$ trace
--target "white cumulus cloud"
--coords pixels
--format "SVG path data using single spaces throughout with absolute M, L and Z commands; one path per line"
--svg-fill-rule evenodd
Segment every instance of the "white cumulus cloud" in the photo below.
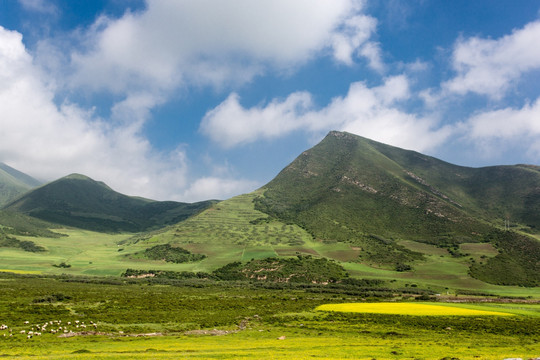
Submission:
M 470 118 L 460 126 L 466 140 L 476 145 L 482 152 L 485 157 L 495 157 L 501 153 L 513 147 L 524 147 L 527 152 L 529 157 L 537 162 L 540 157 L 540 99 L 538 99 L 532 104 L 527 104 L 518 109 L 508 107 L 503 109 L 482 112 L 475 115 Z
M 463 95 L 472 92 L 498 99 L 502 97 L 515 82 L 519 81 L 522 76 L 528 72 L 540 69 L 540 49 L 538 45 L 540 37 L 540 19 L 528 24 L 522 28 L 515 30 L 510 34 L 497 39 L 475 37 L 458 40 L 453 51 L 452 64 L 457 73 L 456 77 L 443 84 L 443 89 L 449 92 Z
M 301 130 L 315 133 L 333 130 L 344 130 L 397 146 L 422 151 L 434 148 L 444 142 L 454 131 L 449 127 L 439 127 L 435 119 L 419 117 L 399 109 L 399 103 L 410 98 L 409 83 L 407 78 L 401 75 L 387 78 L 384 84 L 369 89 L 363 82 L 352 83 L 346 96 L 334 98 L 326 107 L 316 110 L 309 93 L 303 92 L 293 93 L 283 100 L 274 100 L 264 106 L 258 106 L 246 109 L 240 104 L 238 95 L 232 94 L 221 104 L 206 114 L 201 123 L 200 130 L 215 142 L 227 148 L 260 140 L 285 136 L 296 130 Z
M 186 201 L 194 201 L 202 199 L 226 199 L 239 194 L 251 192 L 262 185 L 254 181 L 242 179 L 224 178 L 212 176 L 199 178 L 195 181 L 186 189 L 182 195 L 182 198 Z
M 3 136 L 0 145 L 0 160 L 41 179 L 51 180 L 76 171 L 104 181 L 115 189 L 129 194 L 160 198 L 167 198 L 171 192 L 186 187 L 186 155 L 181 149 L 168 154 L 155 153 L 150 144 L 140 133 L 142 121 L 132 121 L 132 113 L 143 114 L 157 101 L 151 96 L 142 94 L 118 104 L 113 110 L 113 122 L 106 122 L 76 105 L 65 102 L 59 106 L 54 103 L 54 90 L 43 81 L 44 75 L 34 66 L 32 58 L 24 47 L 20 33 L 0 28 L 0 115 L 0 128 Z
M 169 90 L 182 85 L 197 85 L 221 87 L 229 84 L 244 83 L 267 70 L 287 71 L 327 52 L 333 54 L 336 60 L 351 65 L 357 57 L 365 57 L 372 68 L 380 71 L 383 66 L 378 45 L 370 40 L 376 29 L 376 20 L 362 13 L 364 6 L 363 1 L 355 0 L 264 0 L 260 1 L 242 0 L 218 1 L 203 0 L 193 1 L 182 0 L 174 1 L 147 0 L 146 8 L 139 12 L 129 12 L 118 19 L 100 17 L 90 29 L 81 35 L 84 48 L 74 50 L 71 59 L 72 74 L 71 86 L 81 86 L 123 94 L 135 89 Z M 43 46 L 44 51 L 52 52 L 51 46 Z M 42 58 L 51 58 L 46 52 Z

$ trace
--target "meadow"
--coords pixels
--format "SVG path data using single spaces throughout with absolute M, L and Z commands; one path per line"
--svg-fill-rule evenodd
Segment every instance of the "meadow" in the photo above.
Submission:
M 0 323 L 9 327 L 0 331 L 0 357 L 27 359 L 223 359 L 231 358 L 288 359 L 326 358 L 331 359 L 475 359 L 532 358 L 540 355 L 540 305 L 529 302 L 448 304 L 436 303 L 447 308 L 468 309 L 509 313 L 514 316 L 452 315 L 429 316 L 318 311 L 317 308 L 326 304 L 405 301 L 393 304 L 423 304 L 408 298 L 388 296 L 351 295 L 328 288 L 296 288 L 285 286 L 273 288 L 254 283 L 195 281 L 175 281 L 161 282 L 156 279 L 137 279 L 63 276 L 47 277 L 33 275 L 2 273 L 0 277 Z

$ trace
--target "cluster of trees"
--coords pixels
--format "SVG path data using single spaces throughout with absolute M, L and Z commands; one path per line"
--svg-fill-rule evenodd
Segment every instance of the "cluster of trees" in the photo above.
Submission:
M 143 254 L 146 258 L 153 260 L 163 260 L 168 262 L 179 263 L 183 263 L 190 262 L 199 261 L 207 257 L 203 254 L 194 254 L 187 250 L 180 247 L 174 247 L 169 244 L 163 244 L 154 246 L 145 250 Z
M 0 247 L 18 248 L 28 252 L 44 252 L 47 250 L 43 247 L 35 244 L 33 241 L 25 240 L 22 241 L 12 237 L 7 236 L 7 235 L 0 231 Z
M 213 275 L 221 280 L 251 280 L 277 282 L 308 283 L 334 283 L 340 280 L 348 277 L 348 273 L 335 261 L 324 258 L 314 258 L 310 256 L 304 256 L 300 255 L 292 258 L 276 258 L 254 259 L 244 264 L 239 262 L 234 262 L 214 271 Z

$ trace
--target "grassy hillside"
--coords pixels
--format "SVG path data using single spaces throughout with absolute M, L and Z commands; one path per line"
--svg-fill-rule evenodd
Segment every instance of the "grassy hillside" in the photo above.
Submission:
M 39 186 L 40 182 L 25 174 L 2 163 L 0 163 L 0 207 L 1 207 L 17 197 L 35 187 Z
M 463 256 L 455 252 L 461 243 L 492 242 L 503 255 L 517 260 L 512 263 L 518 270 L 513 277 L 500 266 L 492 266 L 493 275 L 482 279 L 492 282 L 500 275 L 506 277 L 505 283 L 531 285 L 540 282 L 540 272 L 525 271 L 533 278 L 526 281 L 519 273 L 529 265 L 518 259 L 527 255 L 526 250 L 539 246 L 536 240 L 512 234 L 516 241 L 527 244 L 510 250 L 488 236 L 508 218 L 512 221 L 513 229 L 535 233 L 540 219 L 539 205 L 540 172 L 533 166 L 505 166 L 475 169 L 456 166 L 418 153 L 389 146 L 347 133 L 331 132 L 322 142 L 302 154 L 262 189 L 264 193 L 256 199 L 256 208 L 274 218 L 297 224 L 321 241 L 349 243 L 362 250 L 360 256 L 365 260 L 384 266 L 397 265 L 406 270 L 411 262 L 422 259 L 419 254 L 400 245 L 400 240 L 411 240 L 433 244 L 446 249 L 455 256 Z M 481 271 L 473 271 L 474 276 L 480 276 Z
M 214 202 L 208 201 L 191 204 L 170 201 L 162 202 L 127 196 L 114 191 L 104 183 L 95 181 L 85 176 L 77 174 L 73 174 L 31 191 L 7 205 L 5 209 L 15 212 L 20 212 L 39 219 L 58 224 L 96 231 L 111 232 L 135 232 L 162 227 L 168 224 L 176 223 L 210 206 Z

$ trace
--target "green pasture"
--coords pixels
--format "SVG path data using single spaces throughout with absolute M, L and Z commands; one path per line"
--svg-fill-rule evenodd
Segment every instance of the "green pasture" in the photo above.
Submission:
M 7 349 L 0 345 L 4 356 L 21 359 L 209 359 L 249 358 L 254 359 L 311 359 L 315 358 L 334 359 L 441 359 L 445 358 L 499 360 L 505 358 L 527 358 L 539 353 L 538 345 L 524 339 L 510 339 L 499 336 L 485 336 L 471 338 L 450 333 L 438 334 L 434 339 L 432 333 L 426 332 L 409 336 L 390 331 L 390 335 L 378 334 L 325 333 L 321 334 L 315 330 L 309 330 L 282 328 L 252 329 L 220 336 L 200 335 L 146 336 L 137 337 L 117 336 L 81 336 L 67 339 L 47 338 L 36 340 L 12 342 Z
M 314 358 L 337 359 L 441 359 L 445 358 L 476 359 L 531 358 L 540 355 L 540 303 L 435 303 L 440 306 L 511 313 L 516 316 L 422 316 L 336 313 L 315 311 L 322 304 L 366 302 L 356 296 L 326 292 L 312 292 L 290 289 L 271 290 L 230 283 L 215 283 L 196 288 L 189 282 L 176 282 L 169 285 L 157 283 L 150 279 L 122 281 L 107 278 L 41 277 L 0 273 L 0 323 L 8 325 L 8 329 L 0 330 L 0 356 L 5 358 L 32 359 L 219 359 L 241 358 L 270 359 L 303 359 Z M 49 324 L 41 335 L 28 339 L 28 331 L 35 331 L 36 324 Z M 77 328 L 75 324 L 96 324 L 96 328 Z M 61 327 L 69 332 L 51 333 L 49 329 Z M 415 301 L 402 304 L 419 304 Z
M 20 249 L 0 248 L 1 271 L 25 272 L 30 273 L 106 276 L 118 276 L 127 269 L 210 272 L 233 261 L 246 261 L 268 257 L 306 255 L 330 257 L 338 260 L 353 277 L 392 281 L 397 288 L 412 285 L 429 289 L 442 294 L 455 294 L 456 290 L 461 289 L 504 296 L 519 296 L 540 298 L 539 288 L 532 288 L 491 285 L 470 277 L 468 273 L 469 257 L 461 257 L 455 258 L 444 254 L 445 250 L 428 244 L 401 241 L 403 245 L 425 254 L 425 259 L 414 263 L 412 271 L 400 272 L 373 267 L 355 261 L 356 255 L 360 250 L 347 243 L 326 243 L 306 237 L 301 245 L 282 243 L 275 244 L 265 241 L 259 245 L 221 242 L 204 238 L 204 231 L 198 232 L 196 237 L 201 241 L 182 241 L 176 237 L 176 244 L 192 252 L 206 254 L 207 258 L 201 261 L 181 264 L 168 263 L 164 261 L 143 259 L 139 256 L 131 256 L 156 244 L 165 243 L 174 229 L 153 235 L 143 240 L 133 241 L 133 234 L 108 234 L 72 229 L 59 229 L 58 231 L 68 236 L 56 238 L 18 237 L 22 240 L 30 240 L 46 248 L 47 252 L 39 253 L 25 252 Z M 462 244 L 463 249 L 469 251 L 472 256 L 477 256 L 480 247 L 486 244 Z M 62 263 L 70 265 L 70 267 L 54 267 Z M 259 227 L 264 225 L 254 225 L 247 222 L 249 226 Z M 281 228 L 283 225 L 273 224 Z

